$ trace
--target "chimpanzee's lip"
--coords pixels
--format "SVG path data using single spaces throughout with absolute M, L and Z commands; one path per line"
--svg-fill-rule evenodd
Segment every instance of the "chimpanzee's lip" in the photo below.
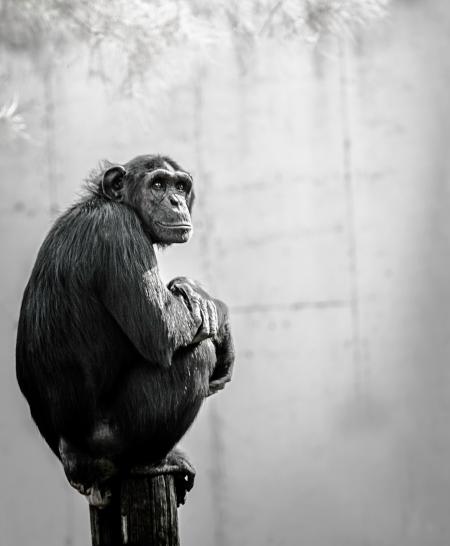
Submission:
M 165 228 L 177 228 L 190 229 L 192 228 L 191 224 L 181 223 L 176 224 L 172 223 L 165 223 L 157 221 L 156 223 Z

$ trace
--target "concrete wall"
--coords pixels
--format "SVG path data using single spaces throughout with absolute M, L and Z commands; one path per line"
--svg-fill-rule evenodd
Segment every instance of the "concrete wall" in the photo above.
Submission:
M 168 152 L 194 173 L 197 185 L 196 232 L 190 245 L 170 249 L 159 256 L 164 277 L 186 274 L 200 280 L 231 307 L 237 354 L 235 380 L 222 394 L 209 400 L 184 443 L 199 472 L 196 486 L 180 513 L 183 545 L 444 546 L 450 542 L 450 452 L 449 419 L 450 293 L 446 272 L 450 265 L 449 160 L 450 6 L 443 0 L 394 3 L 391 18 L 351 42 L 329 42 L 317 53 L 304 44 L 260 43 L 243 63 L 241 45 L 214 53 L 214 61 L 204 64 L 195 80 L 170 90 L 158 108 L 147 111 L 138 102 L 115 96 L 111 90 L 88 76 L 85 54 L 73 52 L 49 72 L 24 58 L 3 57 L 13 68 L 15 85 L 28 107 L 32 144 L 4 147 L 0 157 L 2 187 L 0 327 L 0 423 L 1 543 L 9 546 L 90 544 L 86 502 L 68 487 L 58 464 L 39 437 L 16 386 L 13 354 L 20 297 L 38 248 L 56 213 L 74 200 L 82 179 L 101 157 L 122 162 L 141 152 Z

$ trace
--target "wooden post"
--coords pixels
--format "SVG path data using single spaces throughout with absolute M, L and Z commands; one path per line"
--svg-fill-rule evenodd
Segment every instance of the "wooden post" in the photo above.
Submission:
M 140 467 L 133 470 L 121 480 L 113 490 L 111 503 L 104 508 L 90 507 L 90 512 L 92 539 L 92 546 L 179 546 L 177 507 L 177 502 L 173 474 L 168 473 L 158 474 L 157 469 L 149 467 Z

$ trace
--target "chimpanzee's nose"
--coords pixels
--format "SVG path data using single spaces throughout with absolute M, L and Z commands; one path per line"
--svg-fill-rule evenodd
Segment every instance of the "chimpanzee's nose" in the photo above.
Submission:
M 178 207 L 180 205 L 180 201 L 177 195 L 171 195 L 169 198 L 171 204 L 174 206 Z

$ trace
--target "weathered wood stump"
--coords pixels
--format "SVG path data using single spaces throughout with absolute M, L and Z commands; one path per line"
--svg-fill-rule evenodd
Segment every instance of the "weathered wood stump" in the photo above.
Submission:
M 179 546 L 177 507 L 177 500 L 175 488 L 174 475 L 170 473 L 160 473 L 158 468 L 146 467 L 137 467 L 124 477 L 112 489 L 112 499 L 109 505 L 103 508 L 90 506 L 90 515 L 93 546 Z

